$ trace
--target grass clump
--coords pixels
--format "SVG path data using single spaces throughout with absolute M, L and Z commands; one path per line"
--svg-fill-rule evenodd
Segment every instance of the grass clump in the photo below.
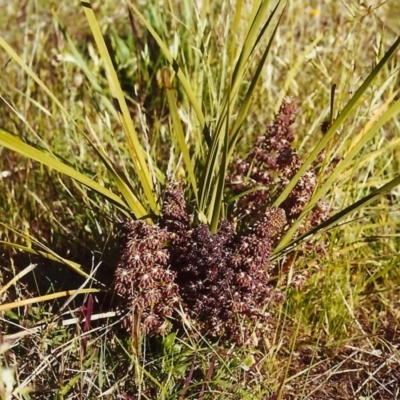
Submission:
M 300 159 L 291 147 L 294 137 L 291 127 L 294 121 L 296 106 L 294 100 L 287 100 L 281 107 L 274 123 L 269 126 L 266 135 L 259 137 L 256 145 L 248 154 L 246 160 L 236 160 L 235 169 L 227 178 L 227 187 L 231 186 L 233 196 L 238 197 L 228 218 L 220 221 L 217 232 L 213 234 L 207 224 L 193 226 L 194 216 L 188 213 L 183 189 L 181 184 L 170 181 L 165 192 L 161 217 L 156 225 L 147 224 L 143 221 L 129 221 L 125 223 L 126 241 L 115 277 L 114 288 L 127 302 L 132 310 L 129 328 L 139 315 L 142 331 L 146 333 L 168 333 L 172 326 L 165 319 L 172 316 L 174 308 L 183 309 L 201 334 L 225 339 L 229 342 L 254 347 L 271 329 L 271 320 L 274 303 L 283 301 L 284 294 L 272 281 L 271 272 L 277 269 L 270 259 L 277 242 L 299 216 L 312 195 L 316 184 L 316 174 L 311 169 L 302 177 L 281 207 L 272 207 L 273 199 L 277 197 L 300 167 Z M 310 230 L 328 218 L 327 208 L 320 200 L 303 230 Z M 298 283 L 305 280 L 298 276 L 293 281 Z
M 148 2 L 128 9 L 108 1 L 51 9 L 40 2 L 28 2 L 24 8 L 6 4 L 0 41 L 5 78 L 0 84 L 3 112 L 0 117 L 0 209 L 2 217 L 0 286 L 1 370 L 8 371 L 0 386 L 1 396 L 18 398 L 263 399 L 318 399 L 338 396 L 349 398 L 398 398 L 398 272 L 398 145 L 397 54 L 399 44 L 389 2 L 368 8 L 361 4 L 329 1 L 319 10 L 312 3 L 262 1 L 196 5 L 191 2 L 168 2 L 163 9 Z

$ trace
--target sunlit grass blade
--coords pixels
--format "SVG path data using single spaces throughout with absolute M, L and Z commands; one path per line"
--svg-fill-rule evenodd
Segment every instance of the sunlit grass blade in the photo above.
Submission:
M 265 23 L 264 18 L 268 10 L 268 2 L 261 4 L 255 16 L 248 35 L 245 41 L 243 49 L 232 75 L 232 88 L 226 95 L 215 130 L 213 138 L 213 144 L 210 148 L 200 185 L 200 205 L 203 210 L 209 200 L 208 215 L 208 219 L 214 214 L 213 207 L 217 205 L 217 214 L 220 204 L 216 203 L 217 199 L 215 189 L 214 180 L 220 171 L 221 153 L 223 147 L 225 124 L 230 122 L 230 115 L 229 111 L 235 102 L 237 97 L 239 88 L 242 83 L 244 74 L 251 56 L 266 33 L 269 26 L 279 7 L 280 3 L 279 1 Z M 238 133 L 242 124 L 246 117 L 251 103 L 252 95 L 269 51 L 279 23 L 279 19 L 270 37 L 270 38 L 248 90 L 242 102 L 234 125 L 230 133 L 231 136 L 225 157 L 228 165 L 233 154 L 238 137 Z M 209 201 L 210 192 L 214 186 L 214 191 Z M 227 165 L 223 167 L 227 169 Z
M 270 25 L 274 16 L 279 8 L 281 1 L 278 1 L 274 8 L 271 12 L 269 11 L 270 1 L 255 1 L 252 10 L 249 20 L 246 37 L 243 44 L 244 44 L 238 59 L 233 70 L 231 79 L 233 96 L 237 92 L 238 88 L 242 81 L 244 73 L 247 68 L 247 64 L 251 56 L 254 52 L 258 44 L 265 34 L 267 29 Z M 267 19 L 268 12 L 269 14 Z
M 71 167 L 65 164 L 53 156 L 25 143 L 17 137 L 12 135 L 4 130 L 0 128 L 0 145 L 1 145 L 24 156 L 32 159 L 44 165 L 70 177 L 98 193 L 106 199 L 114 204 L 123 212 L 129 217 L 129 209 L 126 203 L 121 198 L 111 191 L 90 178 Z
M 126 136 L 128 149 L 137 174 L 142 185 L 145 195 L 150 207 L 155 214 L 158 214 L 158 210 L 157 197 L 153 187 L 153 180 L 144 156 L 145 152 L 139 141 L 129 110 L 114 67 L 99 25 L 89 1 L 81 2 L 101 57 L 105 64 L 106 70 L 111 92 L 117 104 L 117 109 L 124 132 Z
M 46 251 L 35 250 L 30 247 L 21 245 L 20 244 L 3 241 L 0 241 L 1 245 L 8 247 L 28 253 L 40 256 L 44 258 L 49 260 L 58 262 L 66 265 L 78 274 L 86 278 L 91 278 L 87 273 L 83 271 L 81 265 L 75 262 L 66 259 L 54 253 L 44 252 Z
M 58 25 L 68 45 L 68 47 L 75 62 L 90 83 L 90 88 L 95 91 L 101 95 L 101 100 L 108 112 L 116 119 L 118 119 L 118 114 L 115 108 L 107 96 L 102 92 L 104 92 L 97 79 L 95 75 L 90 68 L 88 64 L 68 34 L 64 26 L 57 20 Z
M 176 99 L 170 78 L 169 71 L 165 68 L 163 71 L 163 80 L 166 91 L 169 107 L 169 111 L 171 116 L 172 122 L 172 128 L 174 132 L 174 136 L 178 142 L 179 148 L 182 154 L 183 160 L 185 164 L 185 170 L 188 175 L 189 181 L 192 187 L 193 193 L 195 197 L 197 206 L 198 206 L 198 192 L 196 178 L 194 172 L 194 166 L 190 156 L 188 143 L 186 141 L 179 115 L 177 107 Z
M 228 166 L 229 138 L 229 123 L 227 119 L 226 126 L 223 138 L 221 161 L 219 169 L 217 184 L 214 187 L 212 198 L 209 205 L 209 212 L 210 228 L 211 232 L 216 233 L 217 231 L 224 199 L 224 187 L 226 178 L 226 174 Z M 229 114 L 229 108 L 228 111 Z
M 400 100 L 397 100 L 379 119 L 374 125 L 361 136 L 359 140 L 339 164 L 337 165 L 332 173 L 321 187 L 316 192 L 305 209 L 301 214 L 298 219 L 291 227 L 281 240 L 276 250 L 277 252 L 289 243 L 299 226 L 302 220 L 312 209 L 316 204 L 328 191 L 338 179 L 345 170 L 351 167 L 354 159 L 361 151 L 361 150 L 374 136 L 382 127 L 385 124 L 395 116 L 400 113 Z
M 358 163 L 358 168 L 360 168 L 364 167 L 370 162 L 377 158 L 389 150 L 395 151 L 394 150 L 399 147 L 400 147 L 400 138 L 399 138 L 391 140 L 387 145 L 386 145 L 365 155 L 362 160 Z M 355 172 L 351 169 L 347 171 L 343 172 L 342 176 L 341 174 L 341 179 L 343 180 L 347 178 L 352 174 Z
M 27 274 L 33 270 L 37 267 L 37 264 L 31 264 L 27 267 L 25 268 L 17 274 L 8 282 L 3 286 L 0 289 L 0 297 L 3 293 L 7 292 L 8 289 L 16 283 Z
M 312 237 L 319 232 L 324 231 L 336 225 L 345 218 L 359 210 L 375 200 L 388 193 L 397 186 L 400 185 L 400 175 L 386 184 L 364 197 L 358 201 L 342 210 L 319 225 L 311 230 L 295 239 L 285 246 L 286 247 L 281 246 L 276 249 L 273 254 L 273 259 L 285 252 L 292 250 L 297 245 L 307 239 L 308 237 Z
M 29 253 L 39 255 L 50 260 L 59 262 L 72 267 L 72 269 L 81 274 L 83 273 L 86 278 L 90 278 L 85 272 L 81 271 L 82 267 L 80 264 L 64 258 L 60 256 L 51 249 L 29 234 L 28 230 L 21 231 L 10 226 L 0 222 L 0 226 L 2 226 L 8 231 L 10 231 L 22 238 L 26 245 L 21 245 L 17 243 L 7 242 L 1 241 L 2 244 L 15 249 L 25 251 Z M 37 251 L 32 248 L 33 244 L 38 247 L 42 250 Z
M 203 114 L 201 106 L 199 103 L 188 79 L 185 75 L 182 69 L 172 55 L 168 48 L 168 46 L 161 38 L 153 28 L 149 22 L 132 2 L 128 1 L 129 4 L 134 13 L 145 26 L 157 43 L 165 57 L 172 67 L 182 85 L 183 88 L 195 112 L 201 129 L 203 129 L 205 125 L 205 118 Z
M 199 186 L 200 187 L 199 202 L 199 211 L 202 213 L 207 210 L 208 218 L 207 218 L 210 223 L 210 217 L 212 214 L 212 208 L 208 205 L 214 201 L 212 199 L 209 204 L 209 196 L 211 191 L 213 187 L 213 182 L 215 175 L 216 170 L 219 168 L 219 158 L 224 139 L 224 132 L 219 130 L 218 135 L 216 132 L 212 138 L 211 145 L 207 154 L 205 165 L 203 169 L 201 178 Z
M 59 171 L 84 184 L 88 187 L 94 190 L 117 205 L 124 213 L 128 215 L 126 211 L 127 208 L 120 198 L 113 193 L 89 178 L 81 174 L 72 168 L 62 163 L 50 155 L 34 148 L 26 144 L 15 137 L 0 129 L 0 143 L 9 148 Z M 48 88 L 32 70 L 23 61 L 5 41 L 0 36 L 0 44 L 21 67 L 45 92 L 57 105 L 60 109 L 65 117 L 73 121 L 73 119 L 65 108 Z M 137 206 L 130 204 L 132 210 L 137 214 L 144 215 L 147 214 L 136 209 L 143 206 Z M 116 183 L 122 191 L 121 192 L 126 194 L 120 180 L 116 179 Z M 80 129 L 83 134 L 85 133 Z
M 57 22 L 60 30 L 65 40 L 68 45 L 68 48 L 72 55 L 75 62 L 84 74 L 88 80 L 90 84 L 90 88 L 98 93 L 102 93 L 102 88 L 98 82 L 94 74 L 83 57 L 73 41 L 72 41 L 65 28 L 58 20 Z M 116 115 L 115 110 L 112 106 L 110 111 L 113 110 L 114 112 L 114 116 L 117 117 L 117 113 Z
M 115 204 L 127 215 L 127 205 L 116 195 L 99 184 L 53 157 L 49 154 L 40 151 L 28 145 L 17 138 L 0 129 L 0 144 L 37 161 L 67 175 L 97 192 Z M 74 121 L 70 114 L 52 92 L 32 70 L 0 36 L 0 45 L 5 49 L 12 59 L 20 65 L 20 66 L 53 101 L 59 108 L 64 116 L 69 120 Z M 137 203 L 129 206 L 136 215 L 143 215 L 147 214 L 144 210 L 142 205 Z M 122 193 L 126 195 L 123 184 L 121 186 L 121 181 L 117 179 L 116 182 Z M 78 127 L 82 134 L 85 133 Z
M 244 197 L 249 194 L 260 191 L 265 191 L 269 189 L 265 186 L 263 186 L 259 185 L 261 186 L 256 186 L 250 189 L 244 191 L 236 195 L 232 196 L 227 199 L 226 200 L 227 204 L 232 204 L 234 203 L 241 198 Z
M 77 383 L 83 379 L 82 374 L 82 372 L 78 372 L 80 373 L 77 373 L 67 382 L 61 387 L 60 386 L 59 393 L 60 397 L 63 398 L 68 395 Z
M 225 94 L 224 100 L 223 100 L 218 122 L 215 129 L 216 133 L 223 127 L 225 118 L 229 118 L 226 113 L 227 113 L 228 103 L 227 105 L 228 98 L 231 103 L 234 104 L 237 98 L 238 92 L 242 84 L 245 73 L 248 68 L 248 64 L 251 58 L 258 46 L 262 38 L 264 38 L 271 23 L 280 6 L 280 2 L 279 0 L 266 20 L 265 19 L 269 11 L 269 0 L 260 4 L 258 9 L 256 9 L 256 2 L 253 6 L 253 12 L 250 18 L 251 23 L 250 24 L 248 34 L 243 44 L 243 48 L 235 65 L 231 65 L 232 70 L 233 70 L 231 78 L 231 91 L 229 94 Z M 270 38 L 270 44 L 266 46 L 270 48 L 271 40 Z M 276 26 L 273 35 L 274 37 L 276 30 Z
M 28 305 L 36 303 L 41 303 L 47 301 L 53 300 L 59 298 L 80 294 L 97 293 L 101 292 L 101 289 L 91 288 L 83 288 L 78 290 L 69 290 L 50 294 L 33 298 L 30 298 L 0 305 L 0 312 L 1 312 Z
M 141 203 L 124 177 L 118 173 L 103 147 L 100 141 L 94 131 L 91 125 L 89 120 L 87 119 L 88 126 L 90 131 L 96 140 L 96 144 L 92 142 L 90 138 L 85 135 L 86 138 L 101 159 L 108 172 L 109 172 L 126 202 L 137 219 L 143 218 L 148 214 L 146 210 Z
M 259 80 L 261 74 L 263 70 L 265 62 L 269 53 L 278 28 L 282 17 L 283 13 L 282 13 L 270 37 L 269 41 L 263 54 L 259 62 L 259 64 L 250 83 L 249 87 L 243 100 L 240 107 L 239 112 L 232 130 L 229 147 L 229 152 L 228 161 L 232 155 L 236 146 L 236 144 L 240 136 L 239 133 L 240 129 L 248 114 L 253 94 Z M 263 30 L 264 30 L 268 27 L 264 25 Z
M 82 363 L 82 367 L 80 371 L 76 372 L 74 376 L 66 382 L 63 382 L 63 386 L 60 387 L 57 394 L 60 398 L 72 397 L 67 394 L 73 391 L 78 382 L 84 379 L 84 372 L 93 367 L 98 356 L 98 352 L 89 353 L 89 357 Z
M 299 170 L 287 186 L 278 197 L 275 201 L 273 205 L 278 206 L 284 201 L 295 186 L 300 178 L 304 174 L 321 151 L 331 140 L 340 126 L 349 118 L 355 108 L 362 100 L 363 95 L 370 86 L 381 70 L 395 53 L 400 44 L 400 36 L 393 44 L 382 59 L 375 67 L 362 84 L 344 108 L 340 113 L 327 132 L 308 157 L 304 162 Z
M 8 54 L 23 70 L 27 74 L 51 99 L 59 108 L 64 116 L 68 118 L 68 119 L 72 121 L 74 120 L 62 104 L 47 86 L 43 82 L 38 76 L 21 58 L 5 41 L 0 35 L 0 45 Z

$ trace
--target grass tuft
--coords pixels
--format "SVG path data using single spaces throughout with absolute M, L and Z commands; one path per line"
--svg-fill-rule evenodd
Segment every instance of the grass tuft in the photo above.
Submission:
M 2 77 L 0 84 L 0 299 L 0 398 L 28 399 L 120 398 L 125 399 L 315 399 L 340 397 L 346 399 L 392 399 L 400 397 L 398 317 L 399 264 L 399 139 L 398 60 L 400 27 L 396 17 L 399 8 L 395 0 L 372 4 L 327 0 L 323 7 L 310 1 L 182 2 L 119 4 L 108 1 L 49 5 L 45 2 L 2 2 L 0 38 Z

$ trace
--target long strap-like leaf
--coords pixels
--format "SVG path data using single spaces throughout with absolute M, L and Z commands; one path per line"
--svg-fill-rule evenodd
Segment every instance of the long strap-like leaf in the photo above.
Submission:
M 389 182 L 358 201 L 342 210 L 319 225 L 292 241 L 283 248 L 279 247 L 274 251 L 272 259 L 274 259 L 286 252 L 290 251 L 299 244 L 309 238 L 321 231 L 325 231 L 336 225 L 346 217 L 347 217 L 368 204 L 389 192 L 394 188 L 400 184 L 400 175 Z
M 39 150 L 23 141 L 17 137 L 12 135 L 4 130 L 0 128 L 0 145 L 41 163 L 59 172 L 68 176 L 95 191 L 113 203 L 128 216 L 129 214 L 129 208 L 125 202 L 121 198 L 111 191 L 98 183 L 92 179 L 69 166 L 59 160 L 52 155 L 43 151 Z
M 316 159 L 318 155 L 332 139 L 338 129 L 349 116 L 362 99 L 363 95 L 370 86 L 372 82 L 389 60 L 395 53 L 400 44 L 400 36 L 393 44 L 385 55 L 372 71 L 344 108 L 322 139 L 317 145 L 303 164 L 297 173 L 275 201 L 273 206 L 279 206 L 284 201 L 300 179 L 311 165 Z
M 300 215 L 296 222 L 292 226 L 281 240 L 276 250 L 279 251 L 288 244 L 297 230 L 302 220 L 312 209 L 316 204 L 328 191 L 333 185 L 340 175 L 350 164 L 365 145 L 382 127 L 386 123 L 396 115 L 400 113 L 400 100 L 396 101 L 379 119 L 361 138 L 358 142 L 340 163 L 336 167 L 333 172 L 328 178 L 321 188 L 319 188 L 310 201 L 305 209 Z
M 98 23 L 91 6 L 90 1 L 81 2 L 102 59 L 105 63 L 110 89 L 118 107 L 117 111 L 120 117 L 121 123 L 127 139 L 127 146 L 140 181 L 149 204 L 154 213 L 158 214 L 158 207 L 156 195 L 154 191 L 152 178 L 144 157 L 145 152 L 138 139 L 135 129 L 128 107 L 109 53 Z
M 3 130 L 0 130 L 0 144 L 27 157 L 29 157 L 73 178 L 99 193 L 107 199 L 111 201 L 118 206 L 127 216 L 130 215 L 129 209 L 126 204 L 122 199 L 93 180 L 70 167 L 64 164 L 49 153 L 42 152 L 34 147 L 30 146 Z M 57 105 L 63 116 L 72 122 L 81 133 L 87 137 L 80 126 L 79 127 L 74 119 L 54 94 L 37 75 L 21 58 L 5 41 L 1 36 L 0 38 L 0 45 L 8 54 L 23 70 L 49 97 Z M 145 213 L 138 212 L 139 207 L 143 209 L 143 204 L 131 210 L 137 218 L 141 218 Z M 133 198 L 135 197 L 133 193 L 129 193 L 128 197 Z

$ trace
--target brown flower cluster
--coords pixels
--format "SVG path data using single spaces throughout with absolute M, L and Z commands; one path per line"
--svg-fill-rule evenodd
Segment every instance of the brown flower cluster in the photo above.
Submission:
M 283 300 L 282 294 L 269 283 L 270 275 L 270 258 L 273 242 L 286 223 L 284 210 L 276 208 L 269 208 L 261 219 L 243 235 L 236 234 L 232 223 L 223 219 L 216 234 L 211 233 L 207 225 L 202 224 L 190 230 L 190 219 L 186 210 L 181 184 L 170 183 L 165 195 L 162 219 L 158 225 L 150 225 L 140 221 L 126 221 L 125 226 L 126 232 L 125 236 L 126 242 L 119 265 L 115 273 L 114 290 L 121 295 L 132 310 L 131 319 L 125 321 L 125 326 L 130 330 L 134 316 L 139 316 L 142 330 L 149 333 L 163 333 L 168 331 L 167 319 L 173 315 L 174 307 L 181 306 L 202 334 L 217 337 L 223 337 L 237 343 L 248 345 L 257 343 L 267 331 L 271 315 L 268 307 L 273 302 Z
M 239 159 L 234 164 L 232 173 L 228 176 L 226 184 L 231 193 L 239 197 L 232 214 L 232 218 L 238 222 L 240 228 L 245 228 L 250 223 L 259 219 L 264 211 L 282 192 L 301 167 L 301 160 L 296 151 L 292 147 L 294 139 L 293 125 L 297 109 L 296 100 L 288 98 L 284 100 L 273 123 L 267 127 L 266 133 L 258 138 L 255 147 L 250 150 L 245 159 Z M 295 186 L 280 207 L 285 213 L 287 220 L 286 230 L 295 222 L 311 199 L 316 186 L 317 178 L 316 171 L 319 163 L 323 163 L 325 153 L 321 151 L 316 162 L 300 178 Z M 324 200 L 320 200 L 314 207 L 298 229 L 296 234 L 300 234 L 320 224 L 329 217 L 330 208 Z M 312 254 L 324 252 L 324 244 L 310 241 L 297 248 L 297 256 L 303 256 L 312 249 Z M 290 285 L 300 289 L 310 275 L 310 270 L 294 274 Z M 293 258 L 289 254 L 287 259 Z
M 142 331 L 149 333 L 163 333 L 168 331 L 170 317 L 177 318 L 176 308 L 182 308 L 201 334 L 225 339 L 244 345 L 255 345 L 270 329 L 273 304 L 283 300 L 283 295 L 270 280 L 273 269 L 270 260 L 272 250 L 286 228 L 295 221 L 311 198 L 316 184 L 316 174 L 312 168 L 303 175 L 280 208 L 270 206 L 301 166 L 300 158 L 291 147 L 294 138 L 292 127 L 297 107 L 293 100 L 287 100 L 282 105 L 274 123 L 268 127 L 265 135 L 261 136 L 245 160 L 238 160 L 227 180 L 227 186 L 235 195 L 247 192 L 237 202 L 230 220 L 221 220 L 217 233 L 213 234 L 205 223 L 194 227 L 187 209 L 182 185 L 169 180 L 164 196 L 162 215 L 157 224 L 151 225 L 141 221 L 126 221 L 125 243 L 119 264 L 115 274 L 114 290 L 123 297 L 132 311 L 131 318 L 125 324 L 129 330 L 135 318 L 139 320 Z M 315 226 L 328 216 L 328 210 L 324 203 L 319 202 L 307 220 L 307 227 Z M 303 276 L 295 276 L 294 283 L 301 284 Z
M 296 151 L 292 147 L 294 136 L 292 126 L 295 120 L 297 105 L 294 99 L 286 99 L 281 106 L 273 124 L 269 125 L 265 134 L 259 137 L 256 145 L 248 154 L 246 158 L 237 160 L 234 165 L 233 172 L 228 176 L 227 185 L 235 196 L 248 191 L 248 193 L 240 198 L 233 213 L 235 218 L 246 224 L 250 221 L 259 219 L 267 205 L 272 203 L 277 198 L 301 167 L 301 161 Z M 294 188 L 281 206 L 286 214 L 288 225 L 292 224 L 299 216 L 311 198 L 316 185 L 316 174 L 311 167 L 299 180 Z M 316 208 L 307 225 L 308 227 L 315 226 L 327 217 L 327 207 L 321 202 Z
M 164 244 L 168 237 L 167 233 L 157 225 L 150 225 L 142 221 L 127 220 L 124 224 L 125 233 L 124 237 L 125 243 L 121 258 L 115 273 L 114 290 L 123 297 L 131 311 L 130 318 L 124 321 L 125 327 L 130 331 L 136 318 L 140 319 L 142 331 L 163 333 L 168 331 L 170 327 L 167 318 L 172 316 L 173 310 L 180 302 L 178 287 L 175 282 L 176 274 L 169 269 L 169 253 Z

